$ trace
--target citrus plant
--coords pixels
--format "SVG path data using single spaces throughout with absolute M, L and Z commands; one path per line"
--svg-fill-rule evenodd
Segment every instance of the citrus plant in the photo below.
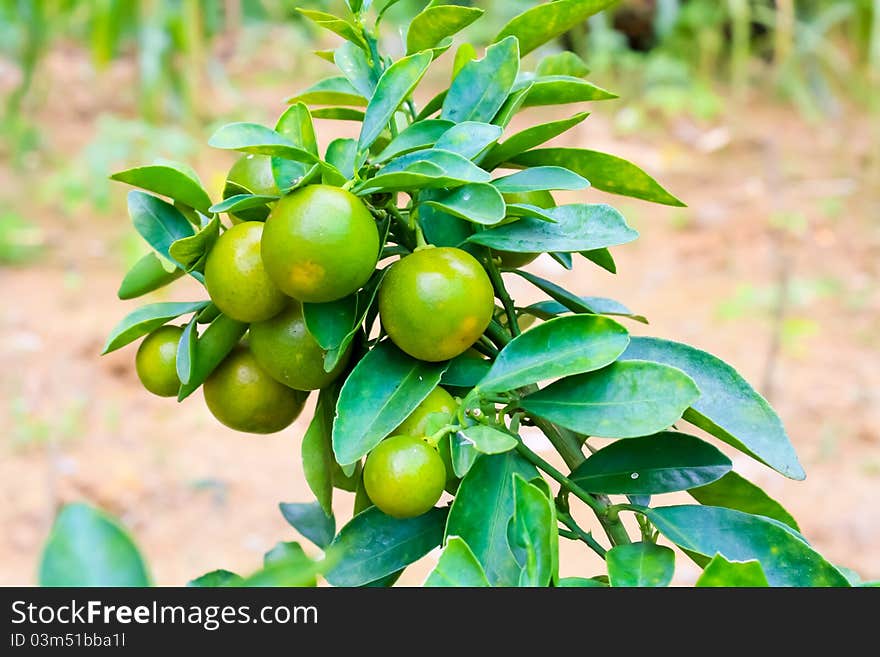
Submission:
M 188 275 L 206 286 L 207 299 L 146 305 L 132 312 L 111 332 L 105 354 L 142 338 L 136 369 L 148 391 L 184 400 L 202 386 L 207 406 L 220 422 L 240 431 L 271 434 L 295 421 L 310 393 L 317 399 L 302 444 L 303 473 L 317 501 L 280 506 L 292 526 L 326 552 L 321 562 L 310 561 L 297 543 L 281 544 L 267 556 L 267 570 L 246 582 L 312 582 L 319 572 L 334 586 L 391 585 L 407 566 L 438 547 L 442 549 L 428 586 L 659 586 L 672 581 L 676 546 L 704 570 L 698 585 L 848 585 L 847 575 L 813 550 L 786 509 L 738 473 L 714 441 L 721 441 L 793 480 L 805 475 L 776 412 L 732 367 L 704 351 L 667 339 L 631 336 L 625 323 L 646 321 L 615 300 L 574 293 L 521 268 L 543 253 L 568 270 L 580 257 L 615 273 L 611 249 L 639 236 L 613 206 L 589 201 L 589 187 L 654 203 L 682 204 L 635 164 L 596 150 L 542 146 L 587 118 L 586 112 L 512 131 L 508 124 L 524 108 L 605 100 L 615 95 L 586 81 L 587 66 L 573 53 L 548 54 L 528 68 L 522 58 L 613 2 L 609 0 L 560 0 L 534 6 L 505 25 L 481 57 L 465 42 L 446 60 L 452 83 L 418 107 L 418 85 L 459 31 L 482 16 L 482 9 L 431 2 L 409 23 L 403 56 L 394 60 L 379 50 L 378 30 L 384 12 L 353 0 L 345 17 L 305 9 L 301 13 L 343 39 L 335 50 L 318 52 L 341 72 L 295 95 L 273 128 L 248 122 L 225 125 L 210 138 L 210 146 L 240 152 L 221 201 L 213 203 L 189 167 L 163 163 L 126 170 L 111 177 L 134 186 L 127 200 L 134 227 L 154 249 L 124 277 L 118 297 L 130 300 Z M 600 557 L 606 571 L 559 577 L 559 539 L 577 541 Z M 319 149 L 312 119 L 360 122 L 358 139 L 338 138 Z M 559 469 L 530 448 L 522 436 L 526 428 L 543 432 L 565 465 Z M 523 307 L 509 294 L 504 277 L 523 278 L 547 298 Z M 332 505 L 335 490 L 355 492 L 355 515 L 337 532 Z M 195 580 L 203 586 L 243 581 L 224 570 Z M 553 191 L 581 192 L 584 202 L 556 204 Z M 662 495 L 687 490 L 694 502 L 668 506 Z M 305 575 L 274 578 L 280 564 L 296 563 Z M 576 520 L 587 510 L 595 516 L 595 534 Z M 591 437 L 615 439 L 597 449 Z

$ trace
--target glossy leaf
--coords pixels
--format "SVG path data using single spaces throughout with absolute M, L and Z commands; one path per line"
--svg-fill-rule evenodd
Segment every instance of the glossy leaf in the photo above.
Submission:
M 545 76 L 562 75 L 582 78 L 590 72 L 588 67 L 581 57 L 575 53 L 568 50 L 565 50 L 544 56 L 540 61 L 535 72 L 536 76 Z
M 182 385 L 178 394 L 178 401 L 182 401 L 198 388 L 239 342 L 248 328 L 248 324 L 239 322 L 221 314 L 212 322 L 199 338 L 195 345 L 192 372 L 189 382 Z M 208 302 L 203 302 L 206 307 Z
M 39 585 L 46 587 L 120 587 L 124 586 L 137 587 L 150 586 L 150 579 L 145 563 L 136 546 L 125 530 L 113 519 L 101 511 L 83 503 L 74 503 L 62 507 L 54 522 L 41 556 L 39 568 Z
M 574 315 L 554 319 L 534 327 L 515 338 L 500 351 L 488 373 L 477 385 L 479 390 L 486 392 L 511 390 L 542 381 L 597 370 L 615 361 L 629 343 L 629 334 L 625 328 L 613 320 L 595 315 Z
M 302 102 L 308 105 L 331 105 L 354 106 L 367 106 L 367 99 L 359 93 L 344 76 L 336 76 L 321 80 L 298 94 L 287 99 L 288 103 Z
M 324 516 L 332 516 L 333 473 L 337 467 L 333 456 L 331 441 L 333 420 L 335 411 L 336 393 L 335 388 L 329 388 L 320 392 L 313 417 L 301 442 L 301 452 L 304 476 L 309 487 L 315 495 Z
M 516 447 L 517 441 L 514 437 L 505 431 L 488 425 L 479 424 L 466 428 L 459 433 L 472 443 L 476 451 L 485 454 L 498 454 L 510 451 Z
M 508 543 L 511 551 L 521 568 L 518 585 L 532 587 L 546 587 L 556 575 L 554 571 L 554 544 L 558 543 L 558 533 L 555 514 L 552 500 L 538 487 L 529 483 L 518 474 L 513 474 L 514 504 L 514 513 L 508 524 Z
M 608 249 L 602 249 L 588 250 L 580 252 L 582 256 L 600 267 L 613 274 L 616 274 L 616 265 L 612 255 Z M 648 322 L 643 318 L 637 321 L 644 321 L 645 324 Z
M 208 142 L 210 146 L 217 148 L 271 156 L 311 165 L 318 159 L 314 153 L 298 146 L 287 137 L 267 127 L 254 123 L 239 122 L 224 125 L 214 133 Z
M 557 223 L 555 217 L 548 212 L 548 208 L 541 208 L 535 205 L 520 203 L 507 203 L 506 208 L 507 216 L 520 218 L 525 217 L 532 217 L 543 221 L 547 221 L 551 223 Z
M 532 150 L 511 158 L 510 162 L 515 165 L 527 167 L 549 165 L 565 167 L 587 178 L 595 189 L 671 206 L 684 206 L 682 202 L 661 187 L 659 183 L 637 166 L 621 158 L 601 152 L 576 148 L 545 148 Z
M 176 369 L 177 375 L 181 383 L 185 384 L 189 382 L 191 378 L 194 358 L 195 347 L 198 335 L 196 329 L 198 316 L 194 315 L 184 329 L 179 340 L 176 358 Z
M 207 573 L 188 582 L 186 586 L 190 587 L 207 588 L 238 586 L 244 582 L 244 578 L 237 574 L 227 570 L 219 569 Z
M 116 350 L 147 334 L 171 320 L 179 316 L 197 312 L 208 305 L 209 301 L 199 301 L 197 302 L 168 302 L 149 304 L 138 308 L 130 313 L 120 322 L 114 328 L 109 337 L 102 352 L 102 355 Z
M 492 184 L 503 193 L 516 193 L 549 190 L 580 190 L 589 187 L 589 181 L 565 168 L 552 166 L 538 166 L 493 180 Z
M 515 36 L 519 41 L 522 56 L 526 54 L 583 22 L 590 16 L 599 12 L 615 3 L 618 0 L 558 0 L 554 2 L 544 3 L 533 7 L 518 15 L 505 25 L 494 39 L 496 42 L 510 36 Z
M 649 509 L 645 510 L 647 517 L 661 533 L 684 550 L 709 558 L 719 553 L 729 560 L 738 561 L 756 560 L 761 563 L 770 586 L 849 586 L 847 579 L 835 568 L 787 526 L 774 520 L 725 508 L 693 505 L 682 505 Z
M 173 242 L 169 248 L 169 255 L 175 262 L 180 263 L 187 272 L 203 270 L 208 253 L 218 239 L 220 232 L 220 216 L 214 215 L 210 222 L 195 234 L 181 238 Z
M 133 299 L 161 288 L 184 275 L 184 271 L 175 265 L 168 264 L 172 267 L 170 271 L 159 257 L 151 251 L 138 260 L 126 274 L 121 283 L 117 293 L 118 298 L 124 300 Z
M 203 213 L 208 213 L 208 209 L 211 204 L 210 198 L 198 179 L 187 166 L 168 163 L 133 168 L 113 174 L 110 179 L 126 183 L 144 189 L 180 202 Z
M 420 205 L 417 215 L 417 219 L 428 242 L 437 246 L 448 246 L 459 247 L 474 231 L 474 224 L 468 221 L 439 210 L 431 206 L 428 201 L 445 196 L 448 192 L 441 190 L 428 189 L 423 191 L 419 194 Z
M 275 131 L 286 138 L 297 147 L 310 153 L 317 158 L 319 151 L 311 115 L 306 103 L 298 102 L 288 107 L 278 120 L 275 127 Z
M 786 509 L 759 487 L 735 472 L 728 472 L 725 476 L 714 482 L 699 487 L 693 488 L 688 491 L 695 500 L 704 505 L 729 508 L 756 515 L 760 515 L 775 519 L 799 531 L 799 527 L 796 521 Z
M 356 516 L 341 530 L 329 549 L 340 554 L 339 561 L 326 575 L 326 579 L 335 586 L 361 586 L 396 572 L 417 560 L 442 543 L 447 509 L 435 508 L 422 515 L 406 519 L 396 519 L 384 514 L 376 507 L 371 507 Z
M 626 438 L 650 435 L 666 429 L 679 419 L 686 408 L 699 396 L 700 392 L 693 380 L 679 369 L 646 361 L 617 361 L 603 369 L 562 379 L 524 398 L 520 404 L 524 410 L 579 433 L 611 438 Z
M 513 586 L 518 583 L 521 569 L 509 547 L 507 539 L 507 526 L 514 513 L 513 475 L 518 474 L 527 481 L 539 475 L 534 467 L 514 451 L 491 456 L 485 455 L 477 459 L 461 483 L 450 511 L 446 529 L 446 536 L 460 536 L 468 545 L 483 567 L 489 582 L 494 586 Z
M 435 148 L 457 153 L 469 159 L 473 159 L 501 136 L 503 130 L 496 125 L 471 121 L 466 121 L 451 127 L 441 135 L 435 144 Z
M 644 316 L 636 314 L 621 303 L 613 299 L 603 297 L 581 296 L 570 295 L 567 305 L 555 300 L 542 301 L 527 306 L 524 311 L 541 319 L 549 319 L 570 312 L 580 312 L 594 314 L 625 317 L 647 324 L 647 320 Z
M 405 419 L 439 382 L 446 365 L 418 361 L 405 354 L 389 341 L 384 341 L 371 350 L 356 366 L 342 386 L 332 436 L 333 451 L 338 462 L 343 465 L 353 463 L 365 455 Z
M 450 452 L 454 475 L 460 479 L 466 476 L 479 456 L 479 453 L 474 446 L 472 441 L 466 438 L 459 432 L 451 435 L 450 442 Z
M 522 108 L 614 99 L 617 95 L 580 78 L 562 75 L 538 77 L 531 81 L 531 87 L 522 104 Z
M 523 218 L 515 222 L 479 232 L 468 238 L 469 242 L 480 244 L 494 249 L 522 253 L 531 253 L 547 251 L 560 252 L 576 252 L 622 244 L 635 240 L 639 233 L 627 224 L 625 219 L 616 209 L 604 204 L 577 204 L 548 209 L 548 213 L 556 219 L 556 224 L 529 217 Z
M 447 385 L 457 387 L 469 388 L 475 386 L 485 375 L 489 370 L 492 364 L 484 358 L 474 356 L 470 353 L 465 353 L 449 361 L 449 365 L 441 379 L 441 385 Z
M 339 171 L 345 176 L 349 178 L 353 177 L 357 155 L 357 143 L 354 139 L 346 138 L 341 138 L 331 141 L 327 148 L 325 156 L 325 160 Z
M 312 109 L 311 114 L 314 119 L 322 119 L 361 122 L 364 120 L 365 115 L 363 111 L 357 109 L 346 107 L 324 107 Z
M 606 556 L 609 578 L 612 587 L 664 587 L 669 585 L 674 573 L 674 552 L 668 547 L 642 542 L 621 545 L 617 545 L 607 552 Z
M 360 47 L 350 42 L 345 42 L 334 51 L 334 62 L 346 78 L 360 95 L 368 99 L 372 98 L 378 79 L 373 69 L 369 64 L 365 51 Z
M 325 549 L 333 540 L 336 532 L 335 527 L 335 519 L 332 512 L 328 515 L 318 501 L 311 503 L 280 503 L 279 508 L 285 520 L 303 536 L 311 541 L 320 548 Z
M 394 157 L 433 146 L 440 136 L 456 124 L 452 122 L 440 119 L 426 119 L 412 124 L 403 130 L 394 138 L 388 144 L 375 158 L 376 162 L 388 161 Z
M 720 554 L 716 554 L 705 568 L 695 584 L 696 587 L 768 587 L 769 583 L 760 563 L 756 560 L 744 561 L 729 561 Z
M 735 369 L 711 354 L 681 343 L 653 338 L 638 338 L 633 341 L 623 357 L 665 363 L 687 372 L 697 383 L 703 393 L 686 414 L 685 419 L 790 478 L 801 480 L 805 475 L 780 419 L 765 399 L 746 382 Z
M 329 350 L 340 346 L 345 338 L 355 326 L 357 314 L 357 298 L 355 294 L 332 302 L 324 303 L 303 303 L 303 316 L 309 332 L 323 349 Z
M 355 188 L 356 193 L 365 194 L 383 190 L 387 191 L 406 190 L 410 188 L 451 188 L 472 182 L 483 183 L 490 181 L 490 175 L 459 154 L 435 149 L 425 149 L 400 156 L 390 162 L 373 178 L 364 181 Z
M 445 547 L 435 567 L 429 575 L 424 584 L 425 587 L 490 587 L 489 583 L 482 567 L 465 541 L 457 536 L 452 536 L 447 539 Z
M 580 123 L 589 116 L 589 112 L 581 112 L 569 118 L 545 123 L 529 127 L 511 136 L 507 139 L 493 147 L 482 161 L 482 165 L 488 169 L 492 169 L 502 163 L 530 149 L 540 145 L 561 134 Z
M 264 567 L 246 578 L 238 585 L 244 587 L 316 587 L 316 577 L 325 567 L 327 563 L 314 561 L 307 556 L 300 545 L 296 542 L 278 543 L 277 545 L 264 556 Z
M 593 578 L 571 577 L 566 577 L 564 578 L 560 578 L 557 584 L 557 587 L 566 588 L 585 588 L 606 587 L 609 585 L 604 582 Z
M 324 369 L 328 372 L 332 371 L 341 357 L 345 354 L 370 312 L 375 310 L 375 302 L 379 286 L 388 269 L 376 271 L 368 282 L 357 294 L 357 318 L 351 329 L 344 337 L 338 346 L 328 351 L 324 360 Z
M 649 436 L 616 441 L 598 450 L 572 472 L 570 478 L 585 490 L 592 493 L 640 495 L 650 495 L 685 490 L 715 481 L 723 477 L 732 467 L 731 461 L 715 447 L 693 436 L 676 432 L 669 431 Z
M 492 123 L 503 128 L 507 127 L 514 116 L 521 108 L 527 96 L 531 89 L 531 83 L 527 82 L 525 86 L 512 90 L 506 100 L 492 120 Z
M 172 205 L 149 194 L 137 191 L 131 191 L 128 195 L 128 209 L 134 228 L 157 253 L 166 259 L 173 260 L 169 252 L 171 246 L 176 240 L 194 235 L 193 227 L 183 214 Z
M 416 117 L 416 122 L 421 122 L 437 112 L 441 110 L 443 104 L 448 94 L 448 90 L 443 90 L 430 99 L 419 112 Z
M 211 206 L 210 211 L 213 213 L 219 213 L 228 212 L 232 213 L 258 207 L 262 207 L 271 202 L 277 201 L 280 197 L 272 195 L 238 194 L 226 198 L 221 202 Z
M 408 55 L 435 47 L 444 39 L 455 34 L 475 21 L 485 12 L 480 8 L 458 6 L 453 4 L 443 5 L 436 5 L 430 4 L 425 9 L 414 17 L 407 31 L 406 43 Z
M 348 21 L 326 12 L 318 10 L 314 10 L 297 7 L 296 10 L 320 26 L 340 36 L 348 41 L 358 44 L 361 47 L 366 48 L 366 44 L 363 37 L 355 26 Z
M 515 82 L 519 69 L 519 49 L 516 39 L 510 38 L 489 47 L 483 59 L 471 61 L 464 65 L 451 84 L 442 106 L 441 118 L 460 123 L 466 121 L 490 122 L 504 103 Z
M 505 216 L 505 203 L 503 197 L 496 187 L 487 183 L 471 183 L 456 188 L 447 192 L 442 192 L 423 203 L 441 211 L 460 218 L 482 225 L 493 225 L 503 220 Z
M 375 92 L 368 104 L 358 143 L 358 150 L 365 150 L 371 146 L 392 119 L 397 109 L 410 95 L 427 70 L 432 58 L 430 53 L 423 52 L 399 59 L 384 71 L 377 84 Z

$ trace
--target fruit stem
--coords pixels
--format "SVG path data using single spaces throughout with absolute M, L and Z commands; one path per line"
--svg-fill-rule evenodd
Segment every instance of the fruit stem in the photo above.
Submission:
M 485 257 L 486 268 L 495 291 L 497 297 L 502 301 L 508 320 L 508 329 L 513 337 L 517 337 L 521 332 L 518 322 L 514 303 L 507 290 L 500 272 L 490 253 Z
M 543 459 L 519 440 L 516 447 L 517 451 L 538 468 L 554 479 L 562 486 L 584 502 L 601 518 L 605 516 L 607 511 L 606 507 L 587 492 Z
M 462 426 L 458 424 L 450 424 L 445 426 L 430 436 L 425 436 L 425 442 L 436 448 L 441 439 L 448 434 L 453 433 L 462 429 Z
M 510 342 L 511 338 L 499 323 L 494 320 L 491 320 L 485 331 L 485 335 L 500 349 Z

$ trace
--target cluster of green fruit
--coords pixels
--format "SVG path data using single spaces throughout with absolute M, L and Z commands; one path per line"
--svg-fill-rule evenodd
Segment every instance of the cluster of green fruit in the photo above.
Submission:
M 350 345 L 329 372 L 324 367 L 326 353 L 307 329 L 302 303 L 329 303 L 356 293 L 373 275 L 380 253 L 380 238 L 375 220 L 365 204 L 346 189 L 313 183 L 286 195 L 273 204 L 229 213 L 233 225 L 224 231 L 208 254 L 204 272 L 205 286 L 214 305 L 228 317 L 249 324 L 248 337 L 224 359 L 203 384 L 205 401 L 212 414 L 223 424 L 238 431 L 262 434 L 278 432 L 291 424 L 300 414 L 310 391 L 325 388 L 346 371 L 352 349 Z M 419 360 L 435 362 L 451 359 L 467 351 L 484 332 L 494 313 L 494 289 L 480 261 L 461 248 L 425 246 L 395 262 L 382 281 L 378 290 L 379 314 L 384 331 L 400 349 Z M 448 392 L 438 387 L 391 436 L 372 451 L 364 467 L 364 486 L 373 503 L 391 516 L 406 517 L 422 514 L 435 504 L 443 490 L 454 486 L 448 448 L 440 451 L 425 434 L 425 420 L 432 412 L 452 413 L 457 404 Z M 136 354 L 136 372 L 146 389 L 159 396 L 177 396 L 180 384 L 175 364 L 183 326 L 165 325 L 146 336 Z M 233 165 L 227 177 L 224 198 L 237 194 L 278 195 L 268 156 L 244 155 Z M 547 208 L 555 205 L 549 191 L 508 195 L 507 202 L 533 204 Z M 538 254 L 498 253 L 503 267 L 518 267 L 533 260 Z

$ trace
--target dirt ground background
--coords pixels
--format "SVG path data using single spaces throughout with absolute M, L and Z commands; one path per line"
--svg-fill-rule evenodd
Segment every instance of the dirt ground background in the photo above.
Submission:
M 749 99 L 707 125 L 683 119 L 653 123 L 637 136 L 615 130 L 628 99 L 593 106 L 594 115 L 556 143 L 608 151 L 636 161 L 688 204 L 688 209 L 665 208 L 588 191 L 582 198 L 616 204 L 642 234 L 638 242 L 614 249 L 619 273 L 613 276 L 583 261 L 568 273 L 544 257 L 530 267 L 582 294 L 610 296 L 650 318 L 650 325 L 630 324 L 631 331 L 685 341 L 720 355 L 773 400 L 809 475 L 805 482 L 788 481 L 747 458 L 731 453 L 738 471 L 762 485 L 797 517 L 806 536 L 833 561 L 853 568 L 865 579 L 880 579 L 880 292 L 880 160 L 870 118 L 860 109 L 843 107 L 839 115 L 816 124 L 771 100 Z M 34 583 L 40 547 L 59 503 L 86 499 L 119 516 L 139 542 L 158 584 L 179 584 L 216 567 L 249 573 L 275 541 L 297 539 L 276 508 L 279 501 L 309 501 L 298 456 L 305 420 L 272 437 L 244 436 L 223 428 L 210 416 L 199 393 L 180 404 L 148 395 L 136 380 L 133 361 L 136 344 L 101 359 L 99 352 L 112 325 L 141 301 L 119 302 L 115 293 L 135 242 L 124 208 L 125 188 L 112 187 L 108 212 L 70 203 L 59 177 L 82 175 L 71 162 L 95 137 L 103 115 L 134 116 L 133 69 L 123 61 L 96 77 L 81 52 L 61 48 L 45 62 L 33 116 L 45 148 L 19 165 L 0 159 L 0 206 L 34 224 L 42 255 L 22 266 L 0 268 L 0 557 L 0 585 Z M 263 73 L 249 76 L 243 63 L 228 67 L 235 91 L 216 92 L 209 103 L 212 115 L 270 121 L 281 111 L 285 97 L 325 70 L 322 63 L 280 62 L 272 54 L 254 55 Z M 233 157 L 204 146 L 189 159 L 206 182 L 216 191 Z M 563 575 L 594 575 L 599 566 L 583 546 L 563 541 Z M 187 300 L 199 292 L 184 283 L 152 295 L 151 300 Z M 352 125 L 321 121 L 319 140 L 352 134 Z M 677 559 L 676 582 L 692 583 L 699 572 L 686 558 Z M 435 555 L 408 570 L 401 583 L 420 584 Z M 510 283 L 519 301 L 539 300 L 537 292 L 514 277 Z M 352 495 L 337 492 L 341 522 L 350 511 Z M 521 122 L 558 116 L 537 108 L 518 117 Z M 789 292 L 782 314 L 776 312 L 781 279 Z M 123 159 L 111 163 L 106 173 L 141 163 Z M 197 131 L 201 142 L 211 133 L 210 125 Z

